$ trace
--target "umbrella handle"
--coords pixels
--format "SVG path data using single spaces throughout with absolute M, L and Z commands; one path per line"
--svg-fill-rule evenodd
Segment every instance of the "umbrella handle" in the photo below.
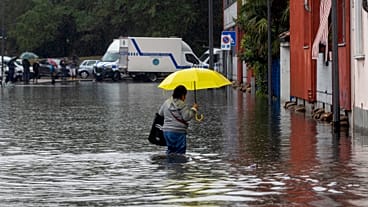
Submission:
M 198 114 L 198 112 L 196 112 L 195 115 L 196 122 L 197 120 L 198 122 L 202 121 L 204 117 L 203 114 Z M 196 92 L 196 83 L 194 80 L 194 97 L 195 103 L 197 103 Z
M 196 92 L 196 83 L 194 80 L 193 84 L 194 82 L 194 102 L 197 103 Z
M 195 117 L 196 121 L 200 122 L 201 121 L 202 121 L 204 117 L 203 114 L 198 114 L 196 111 Z

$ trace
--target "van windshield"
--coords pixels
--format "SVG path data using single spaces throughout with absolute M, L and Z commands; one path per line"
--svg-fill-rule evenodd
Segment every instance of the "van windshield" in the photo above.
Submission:
M 198 59 L 192 54 L 188 53 L 189 54 L 185 54 L 185 56 L 186 60 L 194 65 L 198 65 L 200 63 Z
M 114 61 L 118 60 L 119 56 L 119 53 L 117 52 L 106 52 L 102 58 L 101 60 L 104 62 L 116 62 Z
M 209 56 L 209 54 L 208 53 L 204 53 L 199 59 L 203 62 L 205 62 L 205 61 Z

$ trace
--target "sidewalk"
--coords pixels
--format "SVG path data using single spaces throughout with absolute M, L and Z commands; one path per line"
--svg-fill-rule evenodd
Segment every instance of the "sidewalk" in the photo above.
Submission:
M 0 83 L 0 87 L 15 86 L 25 86 L 42 85 L 52 85 L 51 80 L 51 78 L 42 78 L 37 80 L 37 83 L 31 79 L 28 84 L 24 83 L 24 81 L 17 81 L 14 83 L 6 83 L 8 84 L 2 83 L 5 85 L 1 85 Z M 76 82 L 89 82 L 96 81 L 93 79 L 82 79 L 78 78 L 74 79 L 69 79 L 63 80 L 59 78 L 60 79 L 55 79 L 55 84 L 71 83 Z
M 28 84 L 27 84 L 23 81 L 17 81 L 14 83 L 9 83 L 6 85 L 10 86 L 14 86 L 37 85 L 45 85 L 52 84 L 52 82 L 51 78 L 40 78 L 42 79 L 38 79 L 36 83 L 33 79 L 30 80 Z M 59 79 L 55 79 L 55 84 L 66 83 L 78 82 L 85 81 L 91 82 L 95 80 L 93 79 L 82 79 L 78 78 L 74 79 L 67 78 L 69 79 L 64 80 L 60 78 Z M 6 86 L 5 84 L 4 86 Z
M 27 84 L 23 81 L 17 81 L 13 83 L 8 83 L 1 86 L 1 84 L 0 83 L 0 87 L 13 86 L 23 86 L 42 85 L 51 85 L 52 83 L 52 82 L 51 78 L 47 77 L 42 77 L 42 78 L 37 80 L 37 84 L 33 79 L 30 80 L 28 84 Z M 68 78 L 64 80 L 60 78 L 56 79 L 55 80 L 55 84 L 69 83 L 78 82 L 93 82 L 97 81 L 93 78 L 89 78 L 85 79 L 79 78 L 71 79 L 69 76 Z M 119 81 L 128 80 L 133 80 L 128 76 L 124 77 Z M 108 79 L 108 80 L 105 81 L 113 81 Z

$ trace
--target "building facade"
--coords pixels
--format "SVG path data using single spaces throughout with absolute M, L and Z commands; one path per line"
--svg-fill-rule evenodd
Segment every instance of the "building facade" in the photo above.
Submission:
M 232 47 L 230 51 L 226 52 L 225 57 L 224 66 L 226 69 L 226 75 L 229 79 L 237 81 L 239 83 L 243 83 L 247 82 L 247 74 L 246 65 L 239 59 L 237 54 L 240 52 L 241 48 L 240 44 L 242 35 L 242 33 L 239 28 L 236 24 L 234 20 L 237 19 L 241 6 L 246 2 L 243 0 L 223 0 L 223 24 L 224 22 L 223 29 L 225 31 L 236 31 L 236 46 Z
M 331 19 L 332 0 L 292 0 L 290 4 L 290 42 L 285 42 L 280 46 L 281 82 L 281 100 L 286 101 L 295 100 L 298 105 L 304 105 L 308 111 L 312 111 L 318 107 L 329 113 L 334 109 L 332 104 L 333 88 L 332 53 L 332 42 Z M 368 130 L 368 57 L 368 0 L 337 0 L 338 42 L 339 97 L 340 114 L 348 117 L 349 125 L 356 129 L 363 129 Z M 240 0 L 224 0 L 224 30 L 234 30 L 239 35 L 237 40 L 240 44 L 241 34 L 234 22 L 244 1 Z M 241 82 L 247 82 L 247 69 L 236 57 L 241 46 L 237 45 L 231 52 L 232 61 L 231 79 Z
M 351 26 L 352 46 L 351 51 L 352 57 L 351 62 L 352 92 L 353 96 L 352 101 L 352 126 L 356 129 L 360 130 L 361 129 L 368 130 L 368 57 L 368 5 L 367 0 L 352 0 L 351 7 Z
M 316 108 L 322 108 L 326 111 L 332 111 L 332 69 L 331 65 L 332 51 L 332 35 L 330 30 L 331 22 L 331 0 L 307 0 L 303 1 L 290 1 L 290 94 L 298 103 L 306 106 L 307 110 L 312 110 Z M 338 24 L 338 55 L 339 77 L 339 88 L 340 92 L 339 97 L 341 113 L 349 116 L 351 111 L 351 77 L 350 62 L 351 58 L 350 51 L 350 0 L 338 0 L 337 8 Z

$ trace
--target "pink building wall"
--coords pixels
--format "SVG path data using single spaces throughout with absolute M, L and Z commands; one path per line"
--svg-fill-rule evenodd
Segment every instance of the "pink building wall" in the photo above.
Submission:
M 351 60 L 352 94 L 352 101 L 353 113 L 352 115 L 353 125 L 358 127 L 368 129 L 368 13 L 362 7 L 362 0 L 352 0 L 351 9 L 351 32 L 352 42 L 351 52 L 352 56 Z

